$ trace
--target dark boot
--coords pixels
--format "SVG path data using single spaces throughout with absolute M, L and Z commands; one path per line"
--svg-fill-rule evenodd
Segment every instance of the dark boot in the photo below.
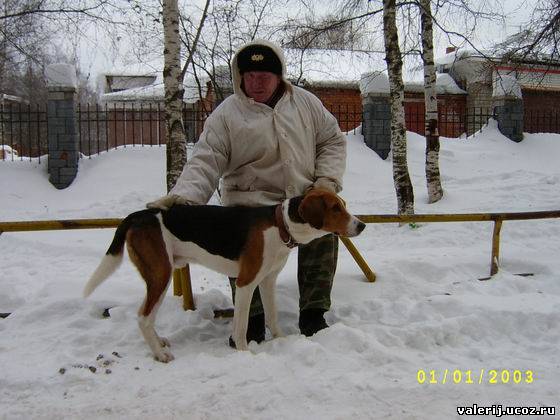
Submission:
M 328 325 L 324 319 L 324 314 L 326 311 L 325 309 L 317 308 L 310 308 L 310 309 L 301 310 L 299 320 L 299 328 L 301 333 L 308 337 L 313 335 L 317 332 L 323 329 L 328 328 Z
M 247 342 L 255 341 L 259 344 L 265 340 L 265 318 L 263 313 L 252 316 L 249 317 L 246 338 L 247 336 Z M 235 342 L 230 335 L 229 340 L 229 344 L 231 348 L 236 348 Z

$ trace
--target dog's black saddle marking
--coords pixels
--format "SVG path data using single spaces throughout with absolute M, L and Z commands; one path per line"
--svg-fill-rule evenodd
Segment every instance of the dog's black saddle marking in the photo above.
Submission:
M 193 242 L 213 255 L 218 255 L 231 260 L 238 260 L 245 246 L 251 226 L 262 221 L 273 221 L 275 206 L 259 207 L 245 207 L 241 206 L 231 207 L 204 205 L 175 205 L 167 211 L 162 211 L 163 223 L 169 231 L 181 240 Z

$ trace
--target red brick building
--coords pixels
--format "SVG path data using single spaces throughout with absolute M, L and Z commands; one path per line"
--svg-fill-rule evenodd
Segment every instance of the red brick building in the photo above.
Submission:
M 437 68 L 440 73 L 447 73 L 456 81 L 459 86 L 467 92 L 467 107 L 492 108 L 493 100 L 492 96 L 494 84 L 504 76 L 514 76 L 521 88 L 524 112 L 524 132 L 560 132 L 560 63 L 547 63 L 532 61 L 526 61 L 519 63 L 512 63 L 497 57 L 485 56 L 473 51 L 448 48 L 445 55 L 437 60 Z

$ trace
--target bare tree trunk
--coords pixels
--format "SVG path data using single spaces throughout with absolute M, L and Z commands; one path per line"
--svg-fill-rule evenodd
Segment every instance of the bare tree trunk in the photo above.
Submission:
M 391 114 L 391 138 L 393 161 L 393 177 L 397 196 L 398 214 L 414 214 L 414 195 L 407 164 L 407 146 L 404 107 L 404 85 L 402 77 L 402 63 L 396 21 L 396 0 L 383 0 L 383 18 L 384 40 L 390 87 Z
M 433 27 L 430 0 L 420 0 L 422 37 L 422 57 L 424 65 L 424 87 L 425 109 L 425 135 L 426 141 L 425 168 L 428 197 L 428 202 L 433 203 L 439 201 L 443 196 L 443 189 L 441 183 L 439 164 L 439 153 L 440 147 L 438 125 L 438 110 L 436 86 L 436 74 L 434 62 L 433 45 Z
M 181 43 L 179 31 L 179 19 L 178 0 L 163 0 L 164 53 L 164 66 L 163 75 L 164 79 L 165 101 L 166 152 L 167 156 L 167 186 L 168 192 L 175 184 L 177 179 L 180 175 L 187 158 L 187 154 L 184 127 L 182 121 L 182 110 L 184 89 L 183 84 L 183 77 L 180 60 Z

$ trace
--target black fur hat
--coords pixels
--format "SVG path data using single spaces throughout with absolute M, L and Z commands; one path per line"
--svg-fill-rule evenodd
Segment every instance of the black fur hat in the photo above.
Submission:
M 238 53 L 237 60 L 238 67 L 241 74 L 250 71 L 267 71 L 282 76 L 282 64 L 278 56 L 270 47 L 262 45 L 255 44 L 246 47 Z

